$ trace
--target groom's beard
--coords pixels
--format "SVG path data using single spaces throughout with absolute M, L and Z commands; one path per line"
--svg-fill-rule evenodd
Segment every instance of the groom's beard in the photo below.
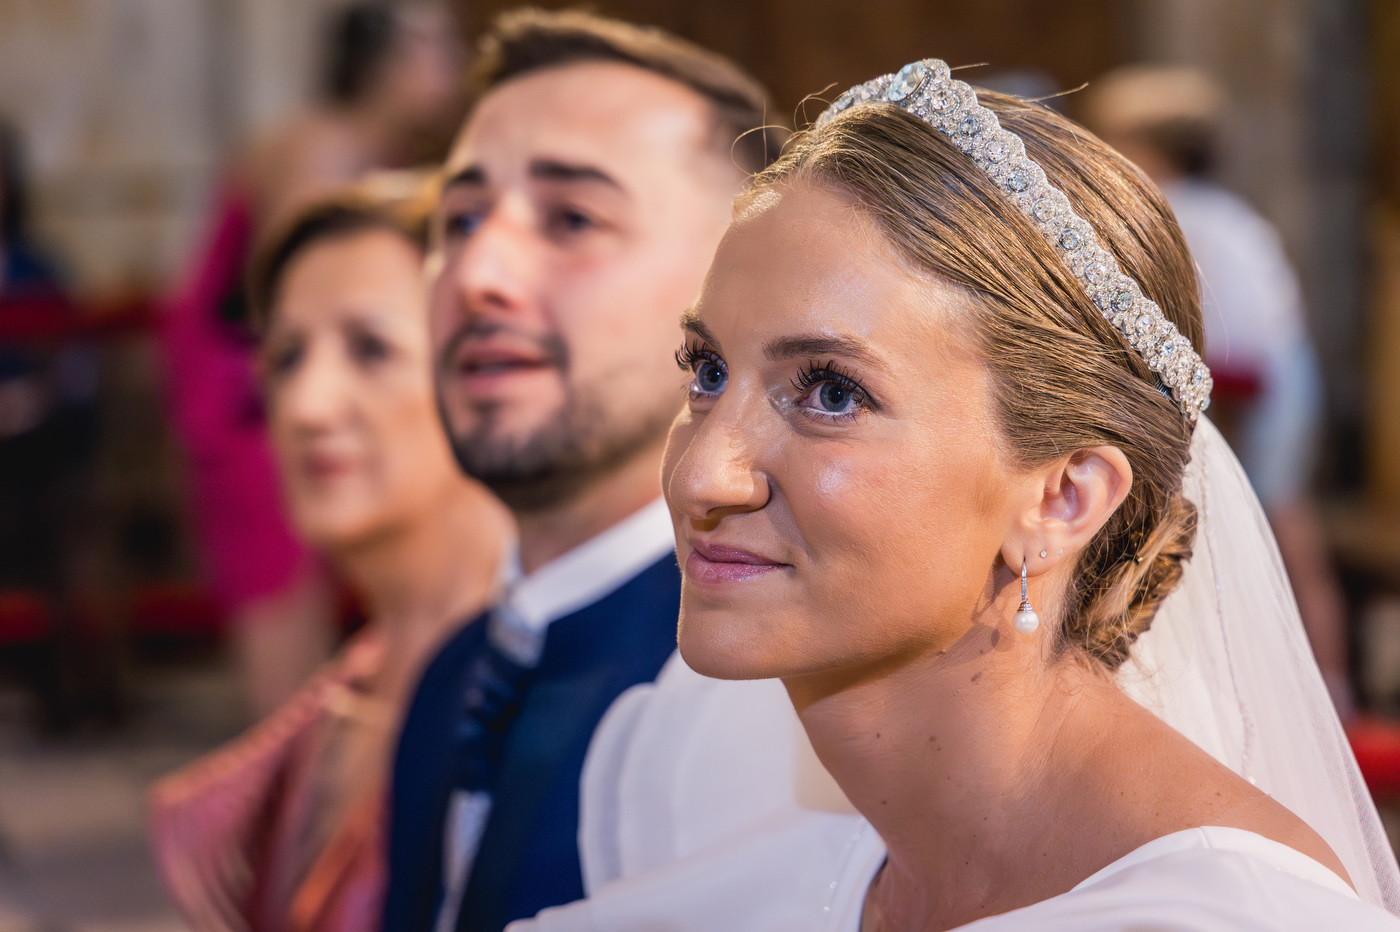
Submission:
M 570 381 L 569 352 L 562 340 L 552 335 L 537 339 L 563 386 L 563 401 L 542 423 L 527 432 L 509 431 L 506 425 L 510 413 L 503 405 L 471 404 L 475 425 L 465 427 L 457 425 L 443 399 L 446 364 L 473 325 L 469 324 L 447 341 L 437 392 L 439 412 L 455 458 L 464 473 L 482 483 L 516 513 L 526 513 L 550 509 L 576 497 L 599 478 L 613 472 L 648 447 L 662 442 L 676 413 L 673 399 L 667 393 L 654 404 L 643 406 L 635 399 L 609 397 L 607 386 L 579 386 Z

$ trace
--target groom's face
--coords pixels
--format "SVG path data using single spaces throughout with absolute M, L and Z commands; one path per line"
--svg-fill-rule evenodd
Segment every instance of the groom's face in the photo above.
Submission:
M 682 404 L 685 381 L 671 358 L 679 341 L 674 320 L 693 300 L 730 215 L 730 201 L 741 179 L 717 133 L 708 102 L 684 86 L 633 66 L 590 61 L 533 72 L 499 85 L 481 100 L 453 148 L 436 226 L 430 313 L 439 406 L 460 463 L 518 509 L 547 507 L 587 486 L 588 480 L 661 445 L 669 422 Z

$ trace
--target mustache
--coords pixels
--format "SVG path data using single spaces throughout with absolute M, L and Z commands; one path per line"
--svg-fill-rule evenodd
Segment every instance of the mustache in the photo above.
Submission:
M 546 363 L 564 371 L 568 371 L 570 359 L 568 347 L 562 337 L 554 333 L 532 333 L 497 321 L 475 318 L 466 321 L 451 333 L 439 355 L 438 362 L 439 372 L 450 372 L 455 365 L 454 360 L 464 343 L 474 340 L 482 340 L 506 334 L 514 342 L 527 344 L 544 359 Z

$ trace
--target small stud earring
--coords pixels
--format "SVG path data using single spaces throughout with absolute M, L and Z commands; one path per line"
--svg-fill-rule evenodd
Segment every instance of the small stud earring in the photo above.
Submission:
M 1013 627 L 1020 633 L 1029 634 L 1038 629 L 1039 619 L 1028 598 L 1027 581 L 1027 569 L 1025 561 L 1023 560 L 1021 579 L 1022 600 L 1019 608 L 1013 617 Z
M 1040 558 L 1045 558 L 1049 555 L 1048 554 L 1046 550 L 1042 550 L 1039 554 Z
M 1064 549 L 1063 548 L 1059 548 L 1058 553 L 1058 555 L 1063 555 L 1064 551 Z

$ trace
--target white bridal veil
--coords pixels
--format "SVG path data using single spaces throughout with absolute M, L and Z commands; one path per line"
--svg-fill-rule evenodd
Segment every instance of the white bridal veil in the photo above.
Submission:
M 1298 815 L 1325 839 L 1342 860 L 1361 898 L 1400 915 L 1400 872 L 1309 647 L 1292 591 L 1264 513 L 1236 458 L 1213 424 L 1201 417 L 1195 431 L 1184 493 L 1198 508 L 1200 523 L 1193 555 L 1180 585 L 1165 601 L 1150 630 L 1139 640 L 1118 676 L 1122 688 L 1185 735 Z

